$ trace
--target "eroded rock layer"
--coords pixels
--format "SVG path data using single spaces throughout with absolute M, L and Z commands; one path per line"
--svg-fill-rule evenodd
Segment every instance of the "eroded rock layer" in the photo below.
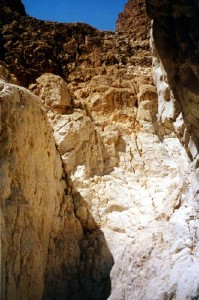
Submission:
M 45 72 L 50 72 L 61 76 L 68 82 L 73 82 L 77 84 L 83 82 L 88 81 L 94 76 L 100 74 L 107 74 L 111 66 L 118 65 L 125 67 L 127 65 L 136 65 L 151 64 L 151 55 L 149 48 L 148 40 L 144 37 L 143 42 L 136 40 L 135 35 L 123 34 L 112 32 L 106 32 L 100 31 L 88 25 L 79 23 L 66 24 L 40 21 L 30 17 L 19 16 L 13 21 L 7 22 L 0 30 L 0 35 L 2 40 L 1 47 L 1 55 L 10 68 L 11 72 L 15 74 L 18 79 L 23 86 L 27 86 Z

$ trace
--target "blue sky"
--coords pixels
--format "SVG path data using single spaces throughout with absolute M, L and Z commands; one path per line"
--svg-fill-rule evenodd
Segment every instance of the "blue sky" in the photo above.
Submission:
M 21 0 L 25 6 L 27 14 L 33 17 L 44 20 L 62 22 L 83 22 L 91 25 L 101 30 L 115 30 L 115 25 L 117 18 L 118 14 L 123 11 L 124 7 L 128 0 Z

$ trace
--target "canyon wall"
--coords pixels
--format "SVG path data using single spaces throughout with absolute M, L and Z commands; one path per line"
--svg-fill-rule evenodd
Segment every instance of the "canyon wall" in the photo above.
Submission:
M 112 66 L 141 65 L 151 64 L 151 55 L 149 49 L 149 43 L 146 34 L 137 41 L 134 34 L 105 31 L 100 31 L 86 24 L 80 23 L 63 23 L 47 22 L 26 16 L 17 16 L 14 21 L 8 18 L 7 22 L 0 30 L 0 34 L 2 41 L 2 50 L 0 55 L 9 67 L 12 73 L 16 75 L 21 85 L 27 86 L 31 83 L 35 82 L 36 78 L 47 72 L 62 76 L 67 83 L 72 82 L 77 85 L 82 82 L 90 81 L 93 76 L 107 73 Z M 11 16 L 15 15 L 12 11 Z
M 106 299 L 110 292 L 109 274 L 113 263 L 113 258 L 106 244 L 103 233 L 88 210 L 87 204 L 73 185 L 69 182 L 53 137 L 52 129 L 47 119 L 46 110 L 41 106 L 41 101 L 27 90 L 1 80 L 1 141 L 0 145 L 1 155 L 1 236 L 2 241 L 1 248 L 1 299 L 61 299 L 65 298 L 70 299 Z
M 199 266 L 198 255 L 199 248 L 198 239 L 198 231 L 199 227 L 198 218 L 198 189 L 199 185 L 198 152 L 198 94 L 197 90 L 198 80 L 198 54 L 197 50 L 198 30 L 198 1 L 185 3 L 181 1 L 154 1 L 146 0 L 147 13 L 153 20 L 151 42 L 154 54 L 153 61 L 153 78 L 157 89 L 158 103 L 156 116 L 159 124 L 166 130 L 160 140 L 163 145 L 167 140 L 168 132 L 172 133 L 170 141 L 174 148 L 166 153 L 171 155 L 173 164 L 177 157 L 176 153 L 184 153 L 179 159 L 178 175 L 182 178 L 182 185 L 178 194 L 180 201 L 176 204 L 161 225 L 160 218 L 158 224 L 144 229 L 142 233 L 136 238 L 136 242 L 128 245 L 120 258 L 120 262 L 113 267 L 112 274 L 113 287 L 110 299 L 199 299 L 199 283 L 198 270 Z M 169 201 L 162 204 L 167 213 L 172 202 L 171 192 L 166 199 Z M 182 171 L 183 164 L 187 161 L 187 170 Z M 157 201 L 160 206 L 162 196 Z M 161 156 L 159 151 L 157 156 L 158 160 Z M 178 189 L 176 185 L 174 189 L 176 193 Z M 179 146 L 174 146 L 176 140 Z M 175 182 L 174 177 L 169 182 Z M 160 191 L 164 191 L 163 184 Z M 157 190 L 150 195 L 157 194 Z M 162 161 L 161 168 L 164 166 Z
M 179 48 L 183 34 L 179 35 L 171 12 L 180 15 L 181 24 L 187 24 L 187 39 L 192 31 L 190 26 L 197 23 L 197 9 L 194 14 L 190 7 L 171 5 L 169 1 L 146 1 L 147 12 L 154 20 L 152 28 L 153 64 L 152 70 L 152 53 L 149 47 L 150 22 L 145 12 L 145 3 L 141 0 L 130 0 L 118 19 L 116 32 L 103 32 L 84 24 L 62 24 L 40 21 L 27 16 L 19 2 L 17 8 L 12 5 L 12 1 L 3 3 L 4 12 L 13 12 L 6 22 L 1 16 L 2 27 L 0 34 L 2 38 L 1 65 L 0 107 L 1 121 L 0 125 L 1 181 L 1 299 L 70 299 L 77 300 L 168 299 L 199 299 L 199 264 L 198 179 L 197 90 L 197 69 L 187 54 L 185 62 Z M 184 71 L 185 65 L 195 74 L 191 81 Z M 185 42 L 188 53 L 192 53 L 189 44 Z M 183 82 L 184 75 L 188 83 Z

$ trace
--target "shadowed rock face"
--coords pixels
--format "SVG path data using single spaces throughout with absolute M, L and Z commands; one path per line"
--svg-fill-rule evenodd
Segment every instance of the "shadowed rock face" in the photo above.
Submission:
M 4 60 L 5 58 L 5 50 L 3 46 L 2 28 L 4 25 L 9 23 L 13 21 L 14 20 L 18 19 L 22 16 L 26 16 L 26 14 L 24 6 L 21 1 L 22 0 L 2 0 L 0 4 L 0 47 L 0 60 Z
M 21 16 L 26 16 L 26 14 L 24 6 L 21 1 L 22 0 L 2 0 L 0 4 L 0 24 L 1 26 L 12 21 Z
M 199 1 L 170 1 L 146 0 L 148 15 L 153 19 L 153 25 L 152 29 L 153 35 L 154 50 L 165 70 L 165 77 L 168 82 L 176 100 L 177 100 L 176 105 L 178 106 L 174 119 L 179 115 L 181 108 L 182 110 L 185 124 L 190 135 L 190 139 L 185 141 L 186 146 L 190 153 L 190 158 L 195 159 L 198 151 L 191 146 L 193 143 L 198 150 L 199 144 L 199 89 L 199 53 L 198 49 L 199 45 Z

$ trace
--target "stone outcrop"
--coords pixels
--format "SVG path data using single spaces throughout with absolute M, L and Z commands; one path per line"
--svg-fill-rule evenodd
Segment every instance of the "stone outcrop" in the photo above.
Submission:
M 0 4 L 0 26 L 4 26 L 3 25 L 13 21 L 22 16 L 26 16 L 25 8 L 21 0 L 2 0 Z
M 143 0 L 129 0 L 125 6 L 124 11 L 119 14 L 116 26 L 116 30 L 117 32 L 121 32 L 131 34 L 132 38 L 140 43 L 144 41 L 148 44 L 149 44 L 149 37 L 151 25 L 150 19 L 147 14 L 146 12 L 146 8 L 145 1 Z
M 92 299 L 106 299 L 110 292 L 108 278 L 113 261 L 102 232 L 98 227 L 87 207 L 87 204 L 72 184 L 68 182 L 60 157 L 55 145 L 51 127 L 47 119 L 46 113 L 38 98 L 26 90 L 13 85 L 9 85 L 1 80 L 1 142 L 0 146 L 1 154 L 1 236 L 2 240 L 1 267 L 1 299 L 61 299 L 65 297 L 72 299 L 87 299 L 88 295 Z
M 46 107 L 47 111 L 51 110 L 55 112 L 63 114 L 70 106 L 71 100 L 71 96 L 68 88 L 67 85 L 63 79 L 59 76 L 57 76 L 53 74 L 43 74 L 41 77 L 36 80 L 39 91 L 35 92 L 35 94 L 39 95 L 42 100 L 43 105 Z M 29 88 L 32 90 L 34 89 L 35 85 L 33 85 Z
M 18 19 L 8 19 L 1 29 L 5 61 L 14 75 L 10 75 L 4 62 L 0 69 L 1 79 L 1 121 L 0 125 L 1 177 L 2 270 L 1 275 L 2 288 L 1 292 L 3 299 L 55 299 L 92 300 L 171 299 L 182 300 L 199 298 L 199 270 L 198 176 L 197 115 L 197 93 L 194 81 L 192 88 L 182 80 L 187 73 L 183 73 L 182 61 L 176 56 L 176 48 L 181 41 L 182 35 L 178 36 L 173 11 L 184 21 L 191 34 L 191 24 L 197 24 L 196 16 L 189 5 L 179 8 L 165 2 L 146 0 L 147 12 L 155 19 L 153 24 L 154 36 L 153 46 L 156 56 L 153 60 L 153 70 L 151 70 L 151 55 L 148 39 L 149 21 L 144 11 L 144 2 L 130 0 L 118 20 L 116 33 L 99 31 L 85 24 L 62 24 L 41 21 L 25 16 L 23 11 L 17 10 Z M 29 91 L 12 83 L 26 85 Z M 176 73 L 182 77 L 178 83 Z M 188 53 L 185 60 L 188 65 Z M 190 94 L 194 100 L 190 103 Z
M 102 168 L 100 172 L 90 173 L 90 165 L 80 160 L 83 148 L 74 146 L 76 153 L 72 168 L 67 170 L 73 185 L 85 202 L 95 221 L 104 234 L 109 249 L 114 257 L 115 263 L 111 274 L 112 282 L 112 291 L 110 299 L 162 299 L 175 296 L 178 300 L 197 295 L 198 281 L 197 271 L 198 266 L 197 251 L 198 251 L 197 232 L 198 225 L 195 199 L 197 191 L 197 176 L 192 170 L 186 151 L 181 144 L 178 137 L 178 123 L 176 123 L 176 132 L 162 125 L 161 119 L 157 119 L 158 111 L 158 102 L 156 90 L 151 81 L 150 70 L 145 67 L 135 77 L 135 70 L 129 70 L 128 79 L 124 78 L 118 82 L 114 77 L 110 78 L 105 75 L 94 77 L 90 83 L 75 93 L 82 105 L 64 115 L 54 116 L 54 112 L 48 113 L 50 121 L 55 119 L 52 124 L 59 149 L 64 152 L 62 159 L 66 169 L 71 161 L 64 160 L 65 153 L 69 156 L 72 149 L 68 149 L 71 139 L 71 132 L 75 138 L 74 130 L 76 130 L 76 146 L 82 137 L 86 136 L 84 128 L 84 114 L 91 124 L 86 129 L 87 133 L 92 124 L 101 139 L 101 144 L 108 155 L 107 160 L 108 168 Z M 84 206 L 75 195 L 75 201 L 76 213 L 79 217 L 83 226 L 91 226 Z M 86 148 L 90 157 L 103 152 L 97 151 L 97 141 L 88 138 L 90 149 Z M 60 144 L 59 135 L 69 142 Z M 70 122 L 81 112 L 81 118 L 76 118 L 76 124 Z M 39 85 L 33 89 L 39 94 Z M 195 285 L 191 284 L 194 279 Z M 66 129 L 70 126 L 71 130 Z M 132 283 L 132 274 L 134 279 Z
M 1 293 L 2 299 L 41 299 L 43 292 L 48 261 L 49 241 L 58 233 L 61 221 L 60 211 L 62 202 L 67 199 L 66 188 L 66 184 L 63 179 L 63 172 L 61 166 L 61 161 L 55 146 L 52 134 L 52 129 L 48 123 L 46 115 L 37 98 L 32 95 L 27 91 L 14 85 L 8 85 L 1 80 L 1 193 L 2 252 L 1 267 L 2 282 Z M 74 238 L 74 245 L 81 238 L 82 232 L 77 223 L 77 238 Z M 74 257 L 79 255 L 77 250 Z
M 122 35 L 118 32 L 106 32 L 100 31 L 86 24 L 76 23 L 69 24 L 39 21 L 33 18 L 21 15 L 13 20 L 8 19 L 7 23 L 0 29 L 0 35 L 2 40 L 1 47 L 2 47 L 0 59 L 4 59 L 11 71 L 18 79 L 23 86 L 27 86 L 44 73 L 49 72 L 61 76 L 68 83 L 73 82 L 76 86 L 80 83 L 90 80 L 93 76 L 108 73 L 108 70 L 114 65 L 122 66 L 131 65 L 151 64 L 151 55 L 148 40 L 145 35 L 141 43 L 142 38 L 137 42 L 135 36 L 123 33 Z M 148 27 L 147 32 L 150 32 Z

